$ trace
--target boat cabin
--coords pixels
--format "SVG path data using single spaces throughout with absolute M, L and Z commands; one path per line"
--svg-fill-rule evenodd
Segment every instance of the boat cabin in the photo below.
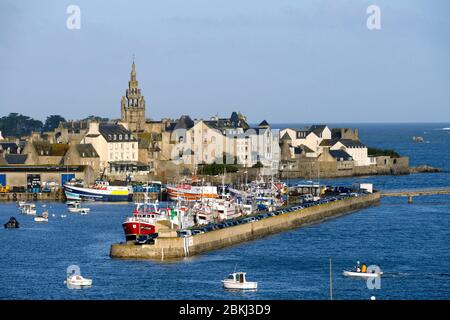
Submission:
M 238 272 L 236 273 L 230 274 L 227 279 L 237 282 L 241 283 L 245 283 L 246 281 L 246 273 L 242 272 Z

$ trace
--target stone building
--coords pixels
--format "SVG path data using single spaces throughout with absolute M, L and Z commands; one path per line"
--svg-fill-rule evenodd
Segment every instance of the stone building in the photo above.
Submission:
M 100 158 L 94 147 L 90 144 L 78 144 L 72 143 L 69 148 L 64 157 L 64 165 L 74 165 L 89 166 L 93 169 L 93 173 L 97 176 L 99 176 L 101 172 L 100 169 Z
M 133 132 L 140 132 L 144 130 L 146 121 L 145 114 L 145 101 L 144 97 L 141 93 L 138 82 L 136 78 L 136 69 L 134 60 L 132 64 L 132 69 L 130 75 L 130 80 L 128 83 L 128 88 L 126 92 L 125 96 L 122 97 L 121 104 L 121 122 L 127 123 L 129 130 Z

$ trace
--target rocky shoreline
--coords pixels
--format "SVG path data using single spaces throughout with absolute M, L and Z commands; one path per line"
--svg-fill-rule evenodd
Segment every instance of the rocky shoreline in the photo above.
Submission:
M 421 165 L 417 166 L 411 167 L 409 169 L 410 174 L 421 173 L 439 173 L 444 172 L 444 170 L 434 167 L 427 165 Z

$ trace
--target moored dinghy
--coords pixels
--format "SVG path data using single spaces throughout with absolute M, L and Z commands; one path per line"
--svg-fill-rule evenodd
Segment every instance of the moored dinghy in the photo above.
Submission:
M 15 217 L 11 217 L 8 222 L 4 224 L 4 227 L 8 229 L 12 229 L 19 228 L 19 223 L 16 219 Z
M 42 215 L 36 216 L 34 219 L 35 222 L 48 222 L 48 213 L 46 210 Z
M 228 289 L 245 290 L 256 290 L 257 288 L 257 282 L 248 282 L 246 279 L 246 273 L 244 272 L 236 272 L 231 274 L 230 274 L 227 279 L 223 280 L 222 281 L 224 288 Z
M 345 270 L 343 271 L 343 275 L 349 277 L 372 278 L 380 277 L 383 273 L 384 272 L 372 270 L 371 272 L 368 272 L 366 264 L 364 262 L 360 267 L 360 263 L 361 262 L 357 261 L 357 265 L 352 269 L 354 270 Z
M 80 275 L 72 275 L 68 277 L 67 278 L 64 282 L 66 284 L 70 287 L 76 287 L 74 288 L 81 287 L 88 287 L 92 286 L 92 279 L 88 279 L 83 277 Z

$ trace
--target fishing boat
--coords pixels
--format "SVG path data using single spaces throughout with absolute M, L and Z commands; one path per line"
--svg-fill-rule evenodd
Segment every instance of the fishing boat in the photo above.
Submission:
M 37 210 L 36 209 L 36 205 L 32 203 L 24 203 L 20 208 L 22 214 L 29 215 L 36 215 Z
M 67 285 L 71 287 L 87 287 L 92 286 L 93 281 L 90 279 L 85 278 L 80 275 L 72 275 L 68 277 L 67 278 L 64 282 Z
M 82 215 L 84 215 L 90 212 L 90 208 L 85 208 L 81 207 L 81 206 L 80 202 L 75 202 L 68 206 L 68 211 L 72 213 L 78 213 Z
M 86 200 L 95 201 L 116 202 L 132 201 L 133 190 L 131 186 L 112 186 L 106 181 L 96 181 L 93 187 L 90 188 L 68 183 L 64 185 L 64 190 L 67 200 Z
M 15 217 L 11 217 L 8 222 L 4 224 L 4 227 L 7 229 L 15 229 L 20 227 L 18 226 L 20 226 L 18 221 L 17 221 Z
M 166 211 L 161 210 L 158 205 L 158 202 L 152 203 L 147 200 L 143 203 L 137 203 L 131 217 L 127 217 L 122 224 L 123 229 L 125 234 L 126 241 L 135 241 L 139 238 L 140 241 L 142 241 L 143 236 L 149 239 L 157 236 L 155 229 L 155 225 L 158 220 L 167 219 Z
M 246 280 L 246 273 L 244 272 L 236 272 L 231 274 L 224 280 L 222 280 L 223 286 L 224 288 L 228 289 L 249 290 L 256 290 L 257 288 L 257 282 L 250 282 Z
M 217 186 L 205 186 L 186 184 L 182 184 L 175 186 L 167 186 L 167 190 L 170 198 L 173 200 L 198 201 L 204 198 L 218 198 Z
M 37 222 L 48 222 L 48 212 L 46 211 L 42 213 L 43 214 L 35 217 L 34 216 L 34 221 Z

